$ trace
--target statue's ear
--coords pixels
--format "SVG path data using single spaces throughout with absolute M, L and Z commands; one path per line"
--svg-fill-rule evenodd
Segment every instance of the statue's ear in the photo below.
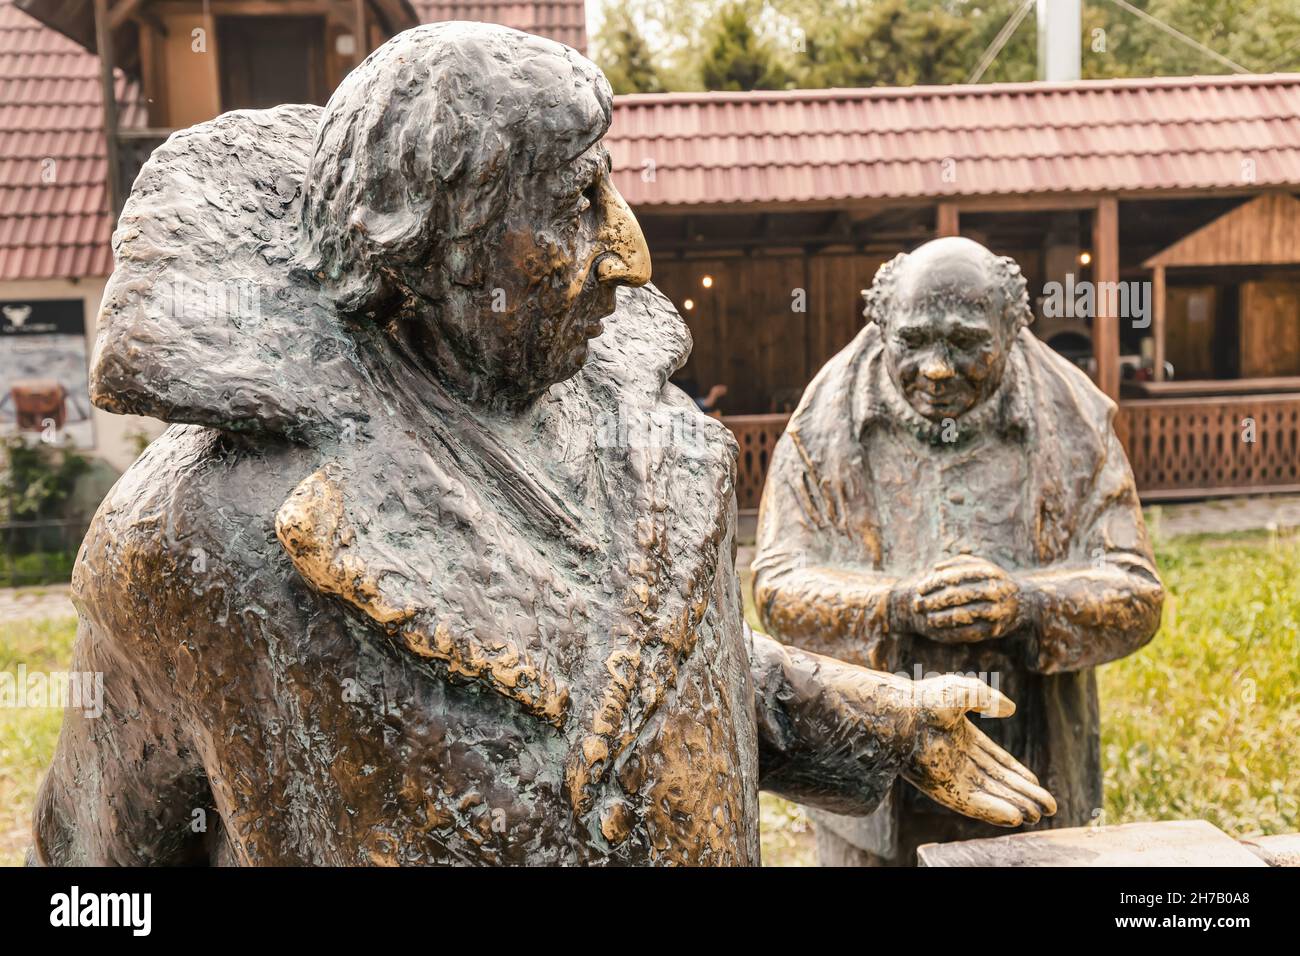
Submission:
M 1006 304 L 1005 319 L 1009 326 L 1012 337 L 1033 322 L 1035 315 L 1029 300 L 1026 280 L 1018 263 L 1010 257 L 999 257 L 998 262 L 1003 274 L 1003 293 Z
M 870 288 L 866 290 L 863 314 L 868 324 L 875 323 L 883 327 L 885 319 L 892 305 L 893 289 L 899 269 L 909 256 L 905 253 L 901 253 L 880 266 Z

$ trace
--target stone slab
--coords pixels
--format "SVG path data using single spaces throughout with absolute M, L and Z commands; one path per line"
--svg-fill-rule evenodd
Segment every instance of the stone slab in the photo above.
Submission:
M 1300 867 L 1300 833 L 1278 835 L 1249 838 L 1241 841 L 1244 846 L 1272 867 Z
M 1132 867 L 1175 866 L 1222 867 L 1251 867 L 1268 866 L 1264 861 L 1214 826 L 1200 819 L 1047 830 L 977 840 L 925 844 L 918 849 L 918 865 L 932 867 L 1010 866 Z

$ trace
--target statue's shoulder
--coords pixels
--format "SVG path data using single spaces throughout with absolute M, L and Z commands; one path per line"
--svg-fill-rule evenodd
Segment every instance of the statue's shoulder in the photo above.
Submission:
M 1116 403 L 1102 392 L 1082 369 L 1066 359 L 1026 328 L 1019 333 L 1019 344 L 1026 366 L 1040 389 L 1045 390 L 1053 406 L 1075 409 L 1094 426 L 1108 427 L 1117 409 Z
M 591 342 L 589 360 L 582 373 L 588 380 L 611 384 L 623 391 L 645 394 L 649 399 L 657 396 L 667 379 L 686 363 L 693 345 L 689 329 L 670 299 L 652 284 L 637 288 L 623 287 L 619 289 L 614 313 L 604 319 L 605 332 Z
M 302 446 L 263 440 L 255 446 L 232 434 L 200 426 L 174 425 L 148 446 L 139 459 L 131 465 L 101 503 L 87 531 L 74 573 L 73 591 L 94 615 L 106 600 L 128 605 L 137 598 L 149 605 L 167 601 L 169 595 L 180 602 L 213 588 L 239 584 L 271 561 L 279 560 L 274 534 L 274 513 L 302 475 L 313 470 L 316 453 Z
M 94 404 L 112 413 L 145 415 L 167 421 L 302 438 L 336 432 L 339 421 L 366 417 L 351 340 L 317 287 L 294 270 L 300 196 L 321 110 L 314 106 L 284 106 L 269 110 L 236 111 L 176 133 L 154 152 L 137 178 L 113 238 L 115 264 L 102 301 L 88 382 Z

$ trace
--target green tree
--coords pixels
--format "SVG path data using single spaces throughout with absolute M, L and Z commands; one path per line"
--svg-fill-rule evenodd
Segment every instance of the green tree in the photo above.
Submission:
M 70 448 L 57 447 L 41 442 L 29 443 L 15 435 L 0 439 L 0 451 L 4 452 L 0 464 L 0 520 L 23 521 L 65 517 L 64 507 L 72 495 L 78 479 L 89 471 L 90 465 L 85 457 Z
M 756 3 L 733 2 L 723 6 L 707 27 L 707 39 L 699 67 L 699 73 L 705 89 L 737 91 L 782 89 L 790 85 L 788 76 L 771 44 L 756 32 L 755 25 L 760 9 Z
M 665 91 L 665 85 L 646 41 L 630 9 L 624 5 L 607 11 L 603 24 L 594 39 L 595 60 L 607 76 L 615 93 L 649 93 Z
M 899 85 L 965 82 L 1000 30 L 1022 4 L 1020 0 L 733 0 L 719 9 L 715 0 L 619 0 L 607 0 L 607 17 L 621 10 L 644 29 L 639 57 L 651 65 L 666 89 L 767 89 L 794 86 L 805 87 Z M 1300 4 L 1295 0 L 1127 0 L 1131 4 L 1253 72 L 1300 70 Z M 1109 0 L 1084 0 L 1081 38 L 1083 78 L 1229 73 L 1230 67 Z M 980 82 L 1031 81 L 1037 73 L 1036 19 L 1031 10 L 984 74 Z
M 1300 69 L 1300 5 L 1293 0 L 1128 0 L 1134 6 L 1250 71 L 1260 73 Z M 1092 0 L 1084 3 L 1083 74 L 1085 78 L 1197 75 L 1232 73 L 1232 68 L 1108 0 Z
M 841 6 L 814 23 L 808 38 L 806 59 L 798 71 L 800 87 L 856 87 L 959 83 L 965 80 L 971 65 L 969 23 L 939 4 L 920 5 L 910 0 L 878 0 Z

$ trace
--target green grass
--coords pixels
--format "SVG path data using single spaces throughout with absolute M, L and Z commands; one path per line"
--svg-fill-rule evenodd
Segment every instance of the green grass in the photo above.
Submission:
M 1159 544 L 1158 557 L 1168 594 L 1161 633 L 1141 652 L 1100 669 L 1105 783 L 1105 823 L 1203 817 L 1234 836 L 1300 831 L 1300 538 L 1262 535 L 1183 537 Z M 0 709 L 0 864 L 21 864 L 37 784 L 50 759 L 62 717 L 58 711 Z M 67 668 L 76 627 L 74 618 L 0 623 L 0 670 L 12 672 L 21 662 L 30 670 Z M 801 865 L 815 862 L 811 830 L 801 809 L 765 793 L 762 804 L 764 859 L 770 865 Z
M 1178 538 L 1159 547 L 1158 557 L 1167 592 L 1162 629 L 1146 649 L 1099 669 L 1106 823 L 1203 817 L 1233 836 L 1300 831 L 1300 608 L 1300 538 L 1263 535 Z
M 32 809 L 39 781 L 50 761 L 62 721 L 62 712 L 57 709 L 17 709 L 0 706 L 0 865 L 11 866 L 21 865 L 30 836 Z M 19 664 L 25 664 L 28 672 L 68 669 L 76 628 L 76 617 L 68 615 L 56 618 L 28 619 L 0 624 L 0 670 L 14 675 Z
M 77 552 L 38 551 L 15 556 L 0 553 L 0 587 L 31 585 L 66 584 L 70 579 Z

